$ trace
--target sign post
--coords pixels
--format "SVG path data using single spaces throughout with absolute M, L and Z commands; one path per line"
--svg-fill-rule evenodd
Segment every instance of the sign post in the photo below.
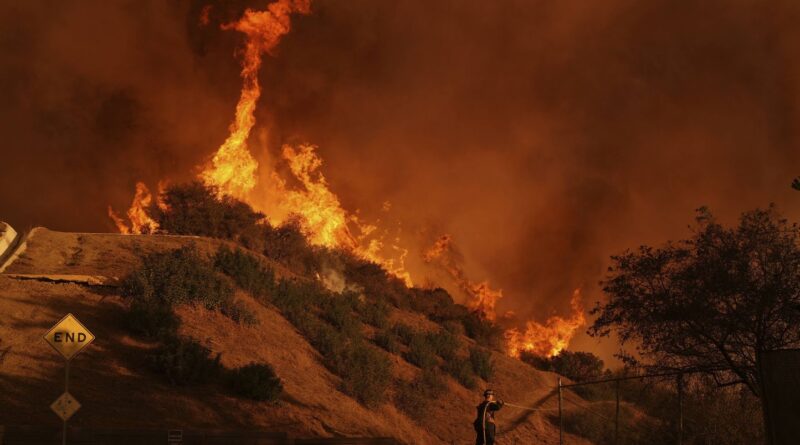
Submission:
M 49 406 L 63 420 L 62 445 L 66 445 L 67 425 L 68 419 L 77 412 L 81 405 L 69 392 L 69 375 L 70 361 L 95 339 L 94 335 L 75 317 L 70 313 L 53 326 L 44 336 L 45 341 L 65 358 L 65 376 L 64 393 Z

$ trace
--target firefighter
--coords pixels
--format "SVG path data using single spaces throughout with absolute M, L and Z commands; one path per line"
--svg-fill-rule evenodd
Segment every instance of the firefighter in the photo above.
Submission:
M 476 440 L 476 445 L 494 445 L 495 441 L 496 428 L 495 417 L 495 412 L 502 408 L 504 401 L 496 399 L 494 391 L 488 388 L 484 393 L 484 401 L 477 406 L 477 416 L 473 425 L 477 435 Z

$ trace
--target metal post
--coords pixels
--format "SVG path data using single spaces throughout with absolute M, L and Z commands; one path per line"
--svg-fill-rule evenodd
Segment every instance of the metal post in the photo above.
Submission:
M 562 381 L 560 377 L 558 380 L 558 402 L 559 424 L 559 445 L 563 445 L 563 423 L 562 400 Z
M 678 405 L 678 445 L 682 445 L 683 441 L 683 374 L 678 374 L 677 379 Z
M 619 444 L 619 426 L 620 404 L 620 380 L 617 380 L 615 389 L 616 395 L 616 404 L 615 421 L 614 444 L 617 445 Z
M 66 360 L 65 371 L 65 394 L 68 393 L 69 378 L 69 374 L 70 360 Z M 63 420 L 62 439 L 62 445 L 66 445 L 67 441 L 67 419 Z

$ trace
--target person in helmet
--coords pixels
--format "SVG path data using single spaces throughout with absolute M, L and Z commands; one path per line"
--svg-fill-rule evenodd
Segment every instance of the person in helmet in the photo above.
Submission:
M 476 445 L 493 445 L 495 442 L 496 427 L 495 418 L 495 412 L 502 408 L 504 402 L 501 400 L 497 400 L 493 390 L 487 389 L 484 393 L 484 401 L 477 406 L 477 417 L 473 424 L 477 435 L 476 440 Z

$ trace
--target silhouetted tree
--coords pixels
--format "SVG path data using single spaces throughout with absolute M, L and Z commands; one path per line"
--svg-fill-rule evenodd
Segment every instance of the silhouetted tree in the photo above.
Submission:
M 772 206 L 766 210 L 756 210 L 742 214 L 737 227 L 727 228 L 718 223 L 706 209 L 699 209 L 693 238 L 657 248 L 642 246 L 636 251 L 613 257 L 608 277 L 602 284 L 609 299 L 605 304 L 598 303 L 592 312 L 599 316 L 589 330 L 591 335 L 605 335 L 615 330 L 622 343 L 633 343 L 644 361 L 657 368 L 679 370 L 705 370 L 716 377 L 720 385 L 745 384 L 756 396 L 761 394 L 759 371 L 761 351 L 800 346 L 800 312 L 796 309 L 800 301 L 800 249 L 798 245 L 799 226 L 786 222 Z M 729 369 L 721 374 L 712 370 Z

